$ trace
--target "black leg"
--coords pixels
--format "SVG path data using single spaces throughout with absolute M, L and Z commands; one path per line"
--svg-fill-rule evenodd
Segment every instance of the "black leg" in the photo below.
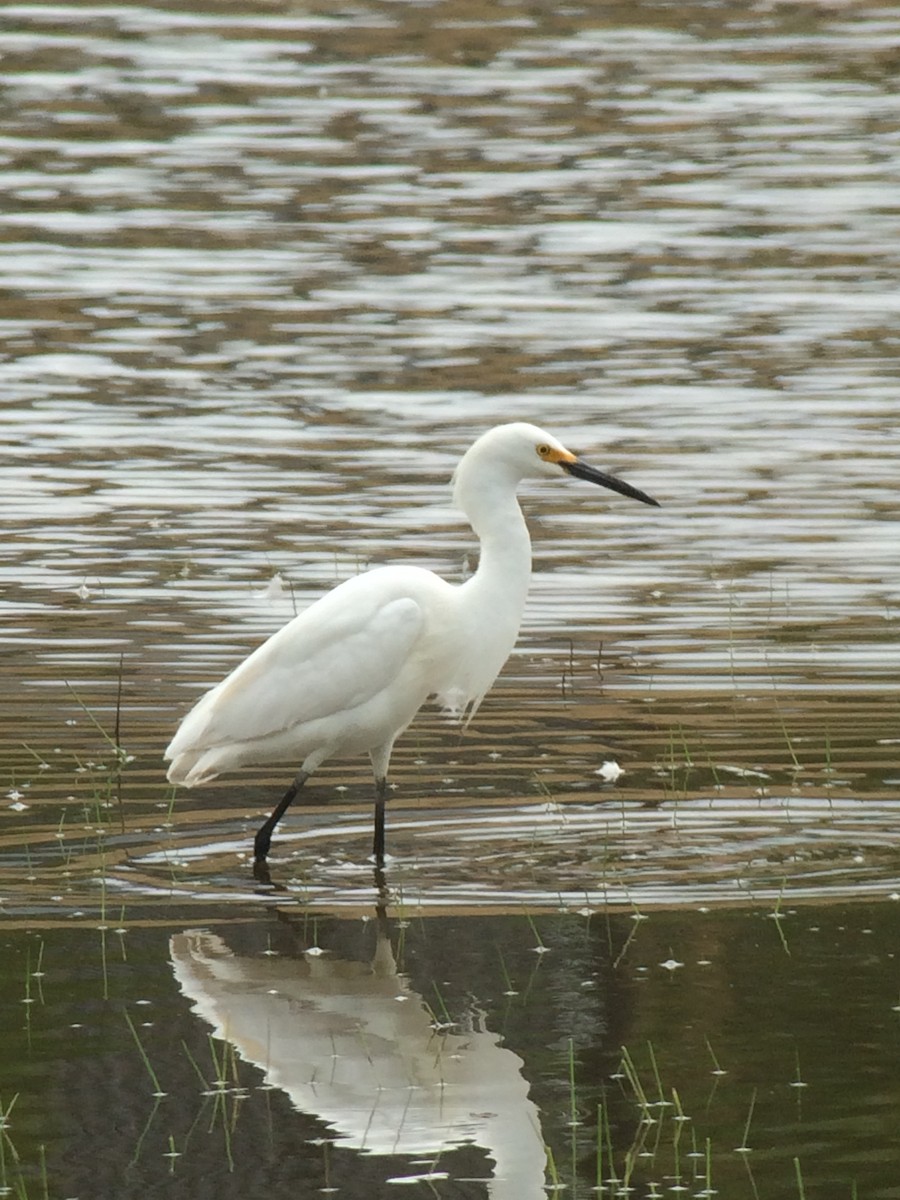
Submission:
M 379 867 L 383 866 L 385 849 L 385 803 L 387 795 L 388 786 L 386 777 L 376 779 L 376 788 L 373 855 L 376 863 Z
M 300 789 L 309 777 L 307 773 L 300 771 L 271 815 L 256 833 L 254 844 L 254 855 L 257 862 L 265 860 L 269 852 L 272 835 L 275 828 L 281 818 L 296 796 Z

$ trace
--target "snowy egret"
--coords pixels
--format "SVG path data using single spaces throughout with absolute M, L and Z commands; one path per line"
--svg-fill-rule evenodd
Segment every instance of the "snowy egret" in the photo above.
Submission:
M 457 586 L 420 567 L 381 566 L 343 582 L 289 622 L 249 656 L 186 715 L 166 751 L 169 781 L 191 788 L 236 767 L 289 761 L 300 765 L 295 779 L 254 838 L 256 862 L 267 859 L 273 830 L 310 775 L 328 758 L 368 752 L 376 779 L 374 857 L 380 865 L 384 856 L 384 813 L 389 762 L 394 742 L 429 697 L 436 697 L 444 707 L 469 721 L 498 675 L 517 639 L 531 573 L 531 543 L 515 491 L 523 480 L 567 473 L 650 505 L 659 503 L 638 489 L 585 463 L 554 437 L 530 423 L 512 423 L 494 427 L 481 436 L 461 458 L 453 477 L 453 497 L 481 542 L 478 570 Z

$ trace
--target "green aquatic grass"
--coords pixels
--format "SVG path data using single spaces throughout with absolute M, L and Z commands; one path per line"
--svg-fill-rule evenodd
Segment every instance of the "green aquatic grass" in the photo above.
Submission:
M 495 945 L 495 951 L 503 980 L 504 988 L 504 995 L 511 997 L 518 994 L 510 974 L 502 948 L 499 943 Z
M 612 963 L 613 969 L 618 969 L 635 939 L 641 922 L 650 919 L 648 915 L 641 912 L 636 902 L 632 901 L 632 908 L 631 919 L 632 923 L 629 933 L 622 946 Z
M 225 1157 L 229 1172 L 234 1171 L 233 1138 L 239 1114 L 239 1104 L 247 1094 L 240 1085 L 238 1055 L 233 1043 L 210 1032 L 207 1038 L 211 1069 L 207 1074 L 183 1039 L 181 1044 L 190 1065 L 197 1077 L 203 1102 L 183 1140 L 183 1147 L 178 1151 L 171 1140 L 167 1156 L 170 1160 L 170 1173 L 174 1173 L 175 1161 L 186 1154 L 204 1113 L 209 1111 L 209 1120 L 206 1127 L 207 1133 L 212 1133 L 221 1125 Z
M 740 1145 L 735 1149 L 740 1153 L 750 1153 L 750 1146 L 748 1140 L 757 1098 L 757 1090 L 755 1087 L 752 1093 L 748 1112 Z
M 14 1197 L 18 1200 L 35 1200 L 39 1194 L 40 1200 L 50 1200 L 50 1193 L 46 1157 L 46 1147 L 42 1142 L 37 1149 L 39 1161 L 37 1175 L 40 1192 L 35 1194 L 29 1187 L 29 1178 L 34 1179 L 34 1171 L 26 1168 L 9 1132 L 10 1122 L 10 1115 L 19 1097 L 17 1092 L 6 1107 L 0 1097 L 0 1195 Z
M 208 1036 L 208 1045 L 213 1066 L 212 1089 L 219 1092 L 223 1091 L 229 1086 L 229 1082 L 236 1084 L 238 1080 L 238 1074 L 235 1047 L 229 1040 L 218 1039 L 211 1032 Z M 221 1047 L 220 1052 L 216 1047 Z
M 159 1099 L 167 1094 L 162 1088 L 145 1048 L 142 1043 L 129 1013 L 126 1008 L 123 1012 L 126 1023 L 131 1033 L 146 1071 L 154 1088 L 153 1095 Z
M 437 1003 L 437 1007 L 428 1006 L 432 1021 L 435 1026 L 452 1026 L 454 1023 L 447 1007 L 443 993 L 439 986 L 437 980 L 432 980 L 432 987 Z
M 651 1066 L 657 1091 L 657 1103 L 661 1106 L 666 1103 L 663 1085 L 658 1066 L 654 1049 L 652 1042 L 648 1041 L 647 1048 Z
M 581 1123 L 578 1114 L 578 1106 L 576 1098 L 576 1079 L 574 1039 L 570 1037 L 568 1043 L 567 1063 L 568 1069 L 569 1095 L 569 1123 L 573 1128 Z
M 604 1101 L 597 1105 L 595 1185 L 590 1190 L 600 1196 L 614 1196 L 639 1183 L 649 1197 L 678 1192 L 705 1199 L 719 1194 L 713 1182 L 716 1153 L 712 1137 L 696 1128 L 678 1087 L 669 1083 L 660 1067 L 655 1049 L 649 1041 L 644 1048 L 640 1064 L 628 1046 L 622 1047 L 619 1071 L 613 1076 L 619 1083 L 622 1096 L 636 1111 L 638 1120 L 630 1145 L 614 1148 L 609 1132 L 608 1104 Z M 757 1102 L 757 1091 L 755 1087 L 751 1095 L 740 1144 L 729 1153 L 739 1155 L 744 1165 L 753 1200 L 761 1200 L 750 1165 L 750 1134 Z M 799 1157 L 792 1160 L 797 1200 L 807 1200 L 805 1183 Z M 849 1186 L 849 1200 L 859 1200 L 856 1183 Z M 798 1058 L 794 1086 L 806 1086 L 801 1078 Z M 663 1093 L 660 1101 L 649 1099 L 656 1092 Z M 686 1149 L 685 1138 L 690 1128 L 690 1145 Z M 710 1049 L 714 1064 L 719 1062 Z
M 799 1157 L 795 1157 L 793 1160 L 799 1200 L 805 1200 L 805 1191 L 801 1168 Z
M 794 746 L 788 731 L 786 723 L 780 710 L 776 699 L 775 706 L 784 740 L 795 771 L 802 771 L 803 767 L 799 760 L 795 751 Z
M 191 1051 L 190 1047 L 186 1041 L 182 1039 L 181 1045 L 191 1066 L 195 1072 L 203 1089 L 209 1089 L 209 1083 Z
M 133 761 L 133 757 L 122 744 L 122 728 L 124 665 L 124 655 L 120 655 L 118 666 L 116 696 L 112 732 L 109 732 L 67 680 L 65 686 L 79 708 L 100 736 L 112 756 L 113 766 L 109 768 L 75 760 L 80 772 L 89 773 L 94 787 L 93 801 L 96 825 L 101 826 L 107 822 L 103 814 L 114 808 L 118 811 L 121 833 L 125 833 L 126 827 L 122 786 L 123 774 L 127 765 Z
M 10 1116 L 18 1099 L 17 1092 L 5 1108 L 0 1096 L 0 1186 L 5 1191 L 11 1188 L 9 1172 L 11 1163 L 17 1168 L 20 1161 L 16 1148 L 9 1135 Z
M 711 1140 L 708 1136 L 705 1140 L 705 1195 L 710 1196 L 715 1194 L 712 1185 L 712 1151 Z
M 169 1174 L 174 1176 L 176 1161 L 181 1156 L 181 1152 L 176 1147 L 176 1143 L 174 1135 L 171 1132 L 168 1136 L 168 1150 L 163 1154 L 169 1161 Z
M 604 1189 L 604 1178 L 613 1186 L 619 1184 L 615 1168 L 615 1158 L 609 1116 L 609 1110 L 606 1102 L 597 1105 L 596 1162 L 596 1190 L 598 1194 L 602 1194 Z M 605 1170 L 609 1172 L 608 1176 L 604 1174 Z
M 715 1194 L 712 1181 L 714 1152 L 712 1139 L 697 1129 L 679 1088 L 666 1078 L 654 1045 L 648 1040 L 641 1055 L 642 1066 L 627 1046 L 622 1046 L 619 1072 L 615 1076 L 620 1082 L 622 1097 L 634 1107 L 639 1119 L 630 1144 L 614 1152 L 611 1139 L 598 1127 L 597 1171 L 598 1189 L 606 1182 L 605 1194 L 612 1195 L 640 1181 L 649 1197 L 675 1191 L 708 1198 Z M 614 1164 L 617 1156 L 623 1169 L 617 1174 Z M 604 1119 L 598 1109 L 598 1126 Z
M 547 948 L 542 938 L 535 922 L 530 913 L 526 913 L 526 920 L 534 936 L 536 944 L 536 949 L 541 953 L 546 952 Z
M 566 1184 L 561 1180 L 553 1152 L 552 1148 L 546 1141 L 544 1144 L 545 1160 L 545 1174 L 549 1181 L 548 1190 L 555 1193 L 558 1193 L 566 1189 Z
M 714 1074 L 720 1076 L 728 1073 L 722 1068 L 708 1037 L 705 1037 L 705 1043 L 711 1058 L 714 1065 Z
M 790 957 L 791 951 L 784 931 L 782 927 L 782 923 L 785 919 L 785 915 L 781 911 L 781 907 L 787 885 L 787 879 L 782 879 L 781 887 L 777 897 L 773 912 L 769 914 L 775 925 L 784 952 Z
M 83 702 L 72 684 L 66 681 L 65 686 L 77 705 L 117 759 L 124 764 L 130 757 L 122 745 L 121 738 L 121 722 L 124 656 L 120 656 L 119 668 L 117 680 L 117 691 L 113 733 L 110 734 L 88 706 Z
M 623 1046 L 620 1068 L 632 1090 L 635 1100 L 641 1112 L 642 1121 L 646 1124 L 653 1124 L 655 1119 L 650 1112 L 651 1107 L 638 1072 L 628 1048 Z
M 568 1050 L 567 1057 L 569 1088 L 569 1138 L 570 1160 L 569 1167 L 571 1178 L 576 1180 L 578 1172 L 578 1129 L 581 1124 L 576 1085 L 576 1068 L 574 1039 L 570 1037 L 568 1041 Z
M 25 968 L 22 1003 L 24 1011 L 24 1021 L 26 1041 L 30 1052 L 32 1048 L 32 1010 L 36 1003 L 43 1003 L 42 979 L 44 974 L 40 969 L 32 970 L 32 949 L 30 941 L 26 947 Z M 43 954 L 43 940 L 39 943 L 38 962 L 42 962 Z M 34 989 L 38 995 L 32 994 Z

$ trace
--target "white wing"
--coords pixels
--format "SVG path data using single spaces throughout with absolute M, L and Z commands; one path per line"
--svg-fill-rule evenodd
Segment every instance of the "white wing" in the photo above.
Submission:
M 184 767 L 176 763 L 171 774 L 181 780 L 200 753 L 221 746 L 259 741 L 312 721 L 335 718 L 336 740 L 340 741 L 339 716 L 351 712 L 389 687 L 409 660 L 423 629 L 424 614 L 419 602 L 393 587 L 389 568 L 348 580 L 301 613 L 263 644 L 214 689 L 205 695 L 185 718 L 167 750 L 166 757 L 173 760 L 186 755 Z

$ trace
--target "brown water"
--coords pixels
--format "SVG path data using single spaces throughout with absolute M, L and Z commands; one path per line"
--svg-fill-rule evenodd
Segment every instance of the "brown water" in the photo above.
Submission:
M 370 963 L 393 945 L 392 988 L 478 1035 L 511 1090 L 504 1097 L 473 1091 L 466 1112 L 508 1105 L 513 1128 L 539 1127 L 557 1178 L 576 1196 L 595 1186 L 598 1102 L 610 1127 L 602 1172 L 650 1198 L 687 1185 L 694 1195 L 900 1198 L 900 1152 L 896 1149 L 899 853 L 898 268 L 900 268 L 900 15 L 893 4 L 284 4 L 182 6 L 13 5 L 3 9 L 0 416 L 5 450 L 0 920 L 7 959 L 0 1101 L 20 1157 L 0 1159 L 3 1187 L 50 1195 L 113 1195 L 92 1173 L 100 1145 L 122 1195 L 394 1195 L 396 1175 L 460 1142 L 449 1179 L 407 1184 L 403 1195 L 544 1194 L 532 1153 L 490 1126 L 444 1129 L 387 1151 L 353 1141 L 360 1131 L 332 1097 L 312 1114 L 310 1095 L 249 1048 L 247 1022 L 275 1023 L 267 1011 L 225 1018 L 198 979 L 225 946 L 257 992 L 277 912 L 305 937 L 280 949 L 308 975 L 311 927 L 339 962 Z M 279 891 L 260 891 L 248 871 L 251 834 L 287 781 L 276 768 L 179 794 L 172 805 L 161 750 L 192 700 L 289 616 L 335 582 L 377 563 L 414 562 L 460 579 L 478 548 L 449 501 L 447 481 L 458 456 L 486 425 L 532 419 L 659 498 L 657 512 L 569 480 L 524 490 L 535 545 L 535 582 L 518 650 L 467 734 L 428 713 L 402 739 L 395 754 L 381 940 L 352 934 L 379 899 L 368 862 L 371 786 L 365 761 L 330 763 L 279 831 L 271 871 Z M 208 1068 L 210 1027 L 240 1057 L 240 1121 L 203 1108 L 189 1055 Z M 629 1047 L 646 1086 L 695 1118 L 696 1144 L 667 1116 L 653 1158 L 634 1148 L 643 1110 L 620 1048 Z M 158 1110 L 122 1008 L 153 994 L 152 1059 L 173 1079 Z M 760 1143 L 738 1154 L 752 1096 Z M 126 1127 L 112 1155 L 102 1114 L 117 1111 Z M 524 1176 L 506 1184 L 501 1160 L 514 1142 Z M 570 1046 L 581 1123 L 570 1119 Z M 292 992 L 301 1012 L 337 1003 Z M 597 770 L 614 760 L 625 774 L 609 784 Z M 222 945 L 183 932 L 215 925 Z M 711 1076 L 710 1044 L 730 1076 Z

